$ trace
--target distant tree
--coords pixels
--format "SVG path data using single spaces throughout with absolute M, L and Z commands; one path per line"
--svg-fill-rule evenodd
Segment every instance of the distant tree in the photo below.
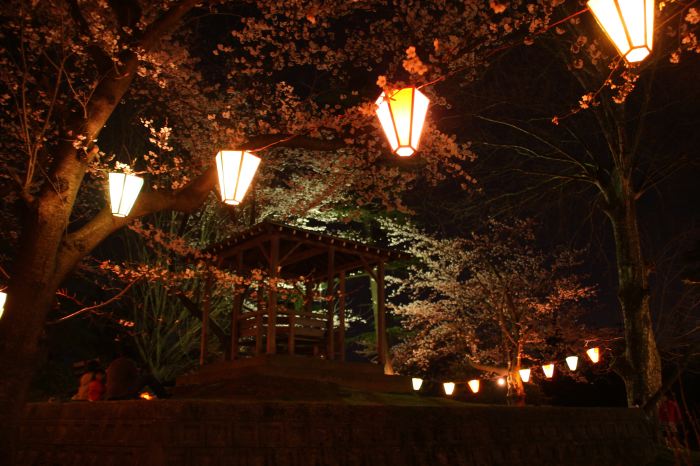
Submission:
M 390 232 L 394 240 L 404 246 L 418 261 L 409 268 L 408 276 L 391 280 L 395 285 L 392 295 L 394 311 L 408 331 L 406 340 L 393 348 L 396 364 L 403 368 L 426 372 L 448 372 L 458 366 L 469 365 L 476 369 L 508 376 L 508 402 L 521 405 L 525 400 L 525 390 L 518 371 L 523 367 L 557 361 L 574 351 L 580 352 L 587 339 L 594 340 L 595 336 L 578 321 L 584 307 L 596 293 L 593 286 L 584 284 L 576 269 L 580 262 L 575 253 L 562 250 L 545 253 L 537 247 L 532 224 L 529 220 L 504 223 L 490 221 L 481 232 L 476 232 L 467 238 L 436 239 L 409 227 Z

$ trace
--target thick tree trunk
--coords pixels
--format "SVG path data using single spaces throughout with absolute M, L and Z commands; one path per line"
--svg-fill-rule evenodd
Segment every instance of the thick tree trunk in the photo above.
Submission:
M 508 376 L 506 380 L 507 384 L 507 394 L 506 399 L 508 405 L 517 406 L 525 406 L 526 402 L 526 395 L 523 382 L 521 379 L 519 372 L 521 365 L 520 348 L 512 348 L 511 353 L 508 359 Z
M 661 388 L 662 384 L 661 362 L 654 335 L 650 309 L 650 298 L 648 284 L 648 270 L 645 263 L 641 245 L 636 206 L 636 198 L 630 178 L 614 172 L 606 213 L 611 222 L 615 242 L 618 279 L 618 297 L 623 315 L 626 346 L 625 356 L 626 362 L 623 366 L 622 373 L 626 386 L 628 406 L 641 406 Z

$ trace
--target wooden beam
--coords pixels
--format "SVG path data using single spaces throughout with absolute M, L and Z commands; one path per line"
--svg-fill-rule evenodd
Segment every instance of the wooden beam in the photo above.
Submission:
M 376 275 L 377 279 L 377 298 L 378 314 L 377 322 L 375 323 L 377 331 L 377 349 L 380 365 L 385 366 L 387 359 L 387 353 L 385 305 L 385 299 L 384 262 L 380 261 L 378 266 Z
M 282 267 L 291 265 L 305 259 L 307 259 L 324 253 L 328 250 L 324 248 L 312 248 L 298 253 L 291 256 L 287 255 L 279 262 Z
M 202 317 L 201 328 L 200 351 L 200 356 L 199 361 L 201 367 L 206 361 L 208 341 L 209 317 L 211 306 L 211 298 L 212 276 L 211 272 L 208 270 L 205 280 L 205 284 L 204 303 Z
M 339 277 L 339 301 L 338 305 L 339 309 L 339 330 L 338 343 L 340 360 L 344 362 L 345 360 L 345 317 L 346 295 L 346 277 L 345 272 L 340 272 Z
M 335 249 L 332 245 L 328 251 L 327 282 L 326 294 L 327 316 L 327 356 L 329 360 L 335 360 L 334 331 L 334 299 L 335 277 Z
M 280 240 L 279 235 L 274 235 L 270 241 L 270 247 L 269 266 L 270 264 L 269 276 L 272 282 L 268 287 L 267 332 L 267 354 L 276 354 L 276 314 L 277 301 L 276 282 L 279 272 L 278 268 L 279 258 L 279 246 Z
M 239 347 L 239 318 L 242 311 L 245 289 L 242 285 L 236 285 L 234 288 L 235 295 L 234 295 L 231 319 L 230 340 L 230 360 L 234 360 L 238 357 Z M 236 258 L 236 273 L 240 276 L 242 268 L 242 253 L 239 253 Z

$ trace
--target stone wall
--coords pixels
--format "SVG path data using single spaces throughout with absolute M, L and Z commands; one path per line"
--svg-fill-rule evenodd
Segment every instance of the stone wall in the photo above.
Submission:
M 19 465 L 122 466 L 126 465 L 173 466 L 207 465 L 292 466 L 448 465 L 452 466 L 505 465 L 645 465 L 655 453 L 651 430 L 640 411 L 631 409 L 585 409 L 538 407 L 515 408 L 453 403 L 448 406 L 366 404 L 257 402 L 165 400 L 54 404 L 40 403 L 28 405 L 25 419 L 20 430 Z

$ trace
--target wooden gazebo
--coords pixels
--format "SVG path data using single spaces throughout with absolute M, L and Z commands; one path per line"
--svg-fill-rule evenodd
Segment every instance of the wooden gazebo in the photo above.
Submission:
M 232 360 L 253 356 L 284 354 L 294 355 L 305 354 L 332 360 L 345 361 L 345 293 L 346 275 L 361 270 L 365 271 L 377 284 L 378 314 L 375 324 L 378 337 L 377 347 L 380 364 L 388 370 L 385 313 L 385 266 L 387 262 L 405 258 L 404 254 L 274 222 L 263 222 L 205 249 L 219 267 L 247 277 L 255 269 L 266 271 L 269 279 L 278 278 L 297 282 L 303 276 L 305 296 L 302 308 L 287 305 L 279 299 L 276 287 L 248 288 L 241 286 L 236 290 L 230 322 L 230 350 L 226 352 L 226 358 Z M 210 326 L 208 298 L 202 311 L 201 351 L 200 362 L 205 363 Z M 323 295 L 319 297 L 315 291 L 319 283 L 325 284 Z M 257 305 L 244 307 L 244 301 Z

